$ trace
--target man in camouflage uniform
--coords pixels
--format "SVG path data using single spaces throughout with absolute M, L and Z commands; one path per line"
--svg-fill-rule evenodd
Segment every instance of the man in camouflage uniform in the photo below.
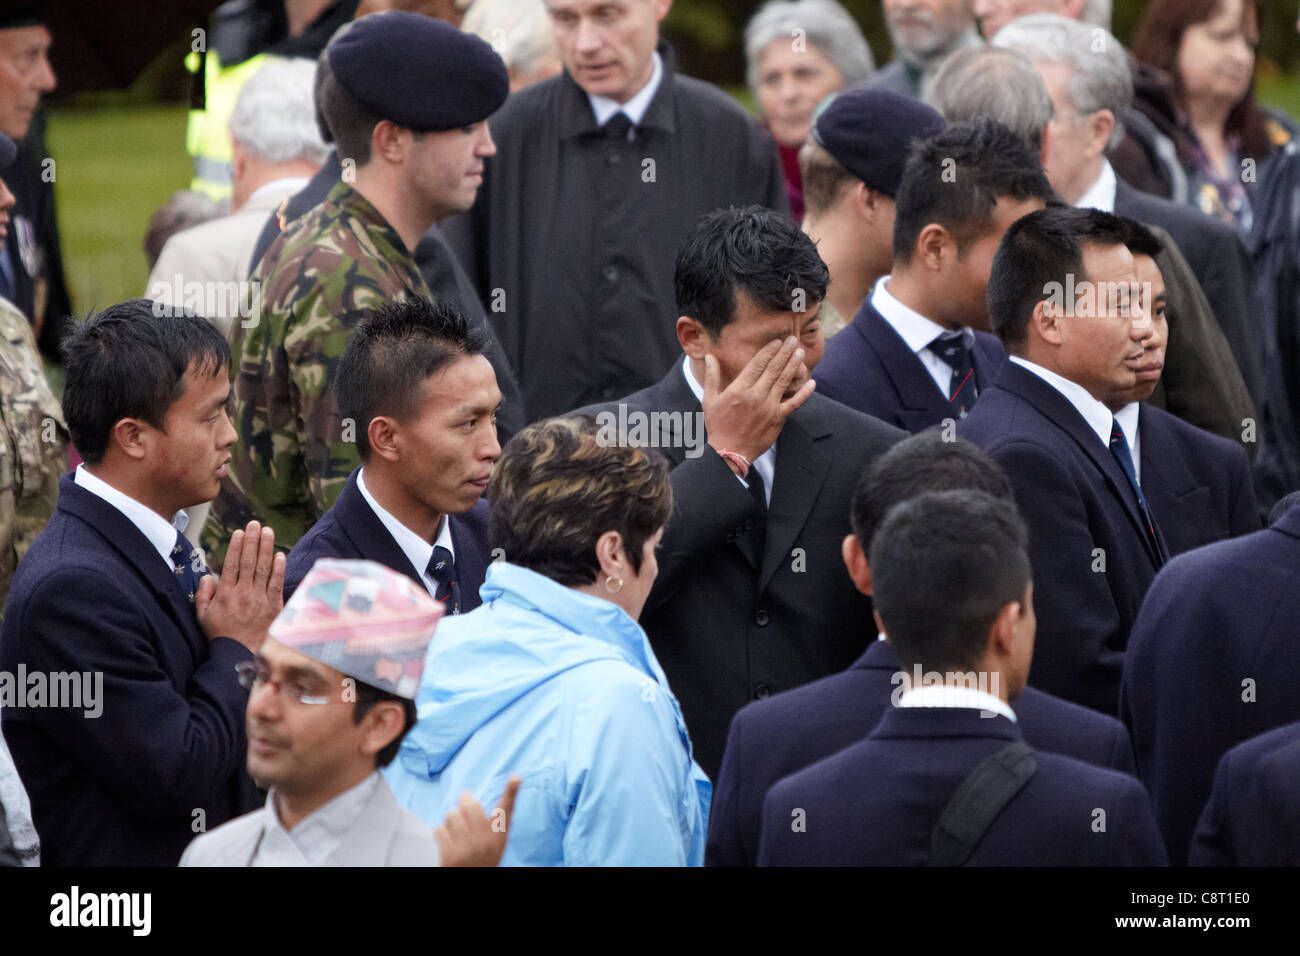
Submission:
M 341 422 L 330 382 L 352 331 L 371 309 L 389 300 L 430 293 L 410 254 L 423 234 L 439 219 L 471 207 L 482 179 L 483 158 L 495 152 L 486 121 L 509 93 L 505 64 L 486 42 L 439 21 L 413 14 L 390 12 L 363 17 L 333 41 L 327 51 L 330 73 L 319 87 L 320 109 L 338 145 L 344 176 L 320 205 L 288 227 L 262 259 L 252 277 L 260 286 L 260 304 L 251 318 L 231 329 L 237 442 L 202 541 L 220 561 L 232 533 L 253 516 L 275 529 L 277 547 L 290 548 L 333 503 L 360 460 L 355 443 L 355 422 Z
M 31 325 L 25 316 L 8 301 L 0 297 L 0 617 L 3 611 L 16 566 L 55 511 L 58 494 L 58 480 L 68 466 L 68 434 L 58 402 L 47 383 Z M 0 178 L 0 242 L 5 238 L 15 198 Z M 16 155 L 16 146 L 10 138 L 0 134 L 0 177 L 7 172 Z

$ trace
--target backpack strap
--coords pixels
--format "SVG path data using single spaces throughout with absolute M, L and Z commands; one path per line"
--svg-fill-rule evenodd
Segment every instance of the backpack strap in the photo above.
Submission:
M 1038 766 L 1031 749 L 1024 741 L 1018 741 L 984 758 L 966 777 L 944 809 L 932 834 L 929 866 L 959 866 L 965 863 L 999 814 L 1034 775 Z

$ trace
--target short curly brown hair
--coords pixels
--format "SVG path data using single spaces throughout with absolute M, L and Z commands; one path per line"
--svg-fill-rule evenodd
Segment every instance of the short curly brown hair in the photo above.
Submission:
M 487 493 L 490 510 L 489 536 L 491 547 L 503 549 L 506 561 L 530 569 L 568 587 L 596 582 L 600 566 L 594 549 L 598 537 L 609 530 L 618 531 L 633 571 L 639 573 L 644 545 L 667 521 L 674 505 L 666 460 L 651 449 L 599 440 L 595 419 L 585 416 L 546 419 L 526 427 L 509 441 L 495 465 Z

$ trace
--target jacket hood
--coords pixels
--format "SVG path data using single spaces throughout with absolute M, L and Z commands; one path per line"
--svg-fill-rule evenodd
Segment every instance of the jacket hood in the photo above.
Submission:
M 621 661 L 656 679 L 667 693 L 667 681 L 640 625 L 614 603 L 583 594 L 537 573 L 504 561 L 490 564 L 480 594 L 484 604 L 470 613 L 442 619 L 430 647 L 417 697 L 418 721 L 403 741 L 398 759 L 405 770 L 419 777 L 437 776 L 477 730 L 520 698 L 560 674 L 593 661 Z

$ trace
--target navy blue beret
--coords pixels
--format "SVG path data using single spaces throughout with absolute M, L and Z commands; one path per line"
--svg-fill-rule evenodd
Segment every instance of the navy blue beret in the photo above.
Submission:
M 368 15 L 353 22 L 349 30 L 328 47 L 329 65 L 338 83 L 361 104 L 379 117 L 416 131 L 442 131 L 460 128 L 487 118 L 501 106 L 509 92 L 509 76 L 503 60 L 484 39 L 461 31 L 441 20 L 409 12 L 392 11 Z
M 17 151 L 16 145 L 12 139 L 6 135 L 0 133 L 0 175 L 6 173 L 16 157 Z
M 836 95 L 816 118 L 811 134 L 814 140 L 849 171 L 871 188 L 892 197 L 897 194 L 912 142 L 935 135 L 946 127 L 946 122 L 936 110 L 912 98 L 881 89 L 856 89 Z

